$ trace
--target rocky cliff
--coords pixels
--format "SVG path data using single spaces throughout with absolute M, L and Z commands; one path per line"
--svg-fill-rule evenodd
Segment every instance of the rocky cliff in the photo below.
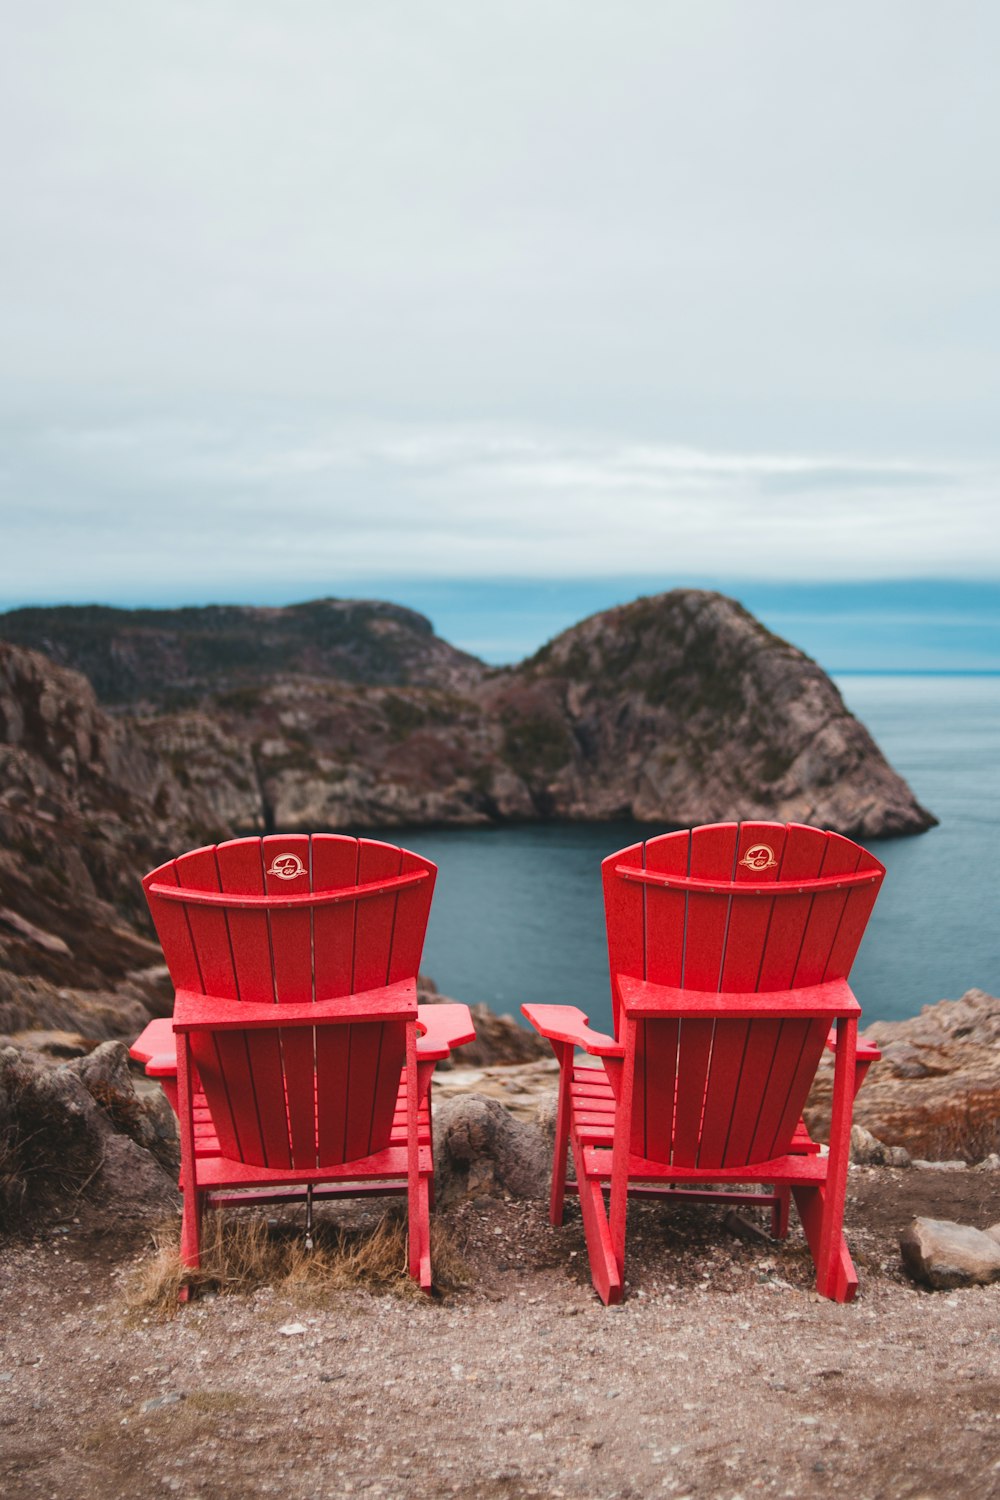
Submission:
M 569 630 L 518 667 L 496 671 L 440 641 L 424 618 L 395 606 L 327 600 L 283 610 L 229 608 L 132 612 L 104 609 L 21 610 L 0 617 L 0 634 L 36 647 L 89 674 L 105 702 L 130 721 L 138 742 L 172 773 L 180 792 L 208 806 L 219 823 L 243 831 L 472 823 L 508 820 L 634 818 L 662 826 L 740 817 L 796 818 L 867 838 L 921 831 L 934 821 L 891 768 L 820 668 L 796 648 L 774 636 L 734 601 L 713 593 L 681 589 L 594 616 Z
M 171 769 L 128 724 L 113 719 L 98 706 L 91 686 L 80 674 L 59 668 L 39 654 L 0 643 L 0 981 L 0 1002 L 11 998 L 4 988 L 10 975 L 33 976 L 52 985 L 102 988 L 119 982 L 130 971 L 159 962 L 159 948 L 146 937 L 144 901 L 137 879 L 178 843 L 196 843 L 225 832 L 207 804 L 181 785 Z

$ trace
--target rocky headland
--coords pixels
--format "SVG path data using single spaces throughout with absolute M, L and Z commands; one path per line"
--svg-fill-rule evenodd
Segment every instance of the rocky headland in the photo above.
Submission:
M 571 628 L 517 667 L 493 669 L 437 637 L 425 617 L 391 604 L 328 599 L 283 609 L 220 607 L 163 611 L 86 608 L 24 609 L 0 616 L 0 637 L 86 675 L 101 703 L 139 749 L 158 760 L 160 776 L 230 829 L 252 831 L 632 817 L 644 822 L 680 825 L 731 817 L 794 818 L 865 838 L 920 832 L 933 823 L 814 661 L 767 630 L 732 599 L 700 590 L 678 590 L 596 615 Z

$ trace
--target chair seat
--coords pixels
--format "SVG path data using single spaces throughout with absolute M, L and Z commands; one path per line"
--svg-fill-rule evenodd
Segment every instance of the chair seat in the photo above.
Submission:
M 586 1147 L 610 1147 L 612 1143 L 615 1113 L 615 1100 L 611 1083 L 604 1069 L 577 1063 L 573 1065 L 573 1075 L 570 1092 L 574 1123 L 582 1144 Z M 817 1154 L 821 1147 L 811 1139 L 804 1121 L 799 1119 L 788 1152 L 793 1155 Z
M 203 1091 L 199 1088 L 195 1091 L 193 1099 L 195 1155 L 199 1162 L 211 1158 L 223 1156 Z M 407 1077 L 405 1067 L 402 1072 L 395 1106 L 389 1147 L 405 1147 L 407 1142 Z M 418 1145 L 429 1146 L 431 1142 L 431 1128 L 428 1095 L 418 1106 Z

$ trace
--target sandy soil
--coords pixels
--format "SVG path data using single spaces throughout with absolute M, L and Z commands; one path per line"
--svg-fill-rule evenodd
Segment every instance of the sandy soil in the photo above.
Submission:
M 473 1200 L 445 1216 L 471 1270 L 469 1288 L 429 1302 L 359 1291 L 290 1301 L 272 1291 L 199 1300 L 167 1324 L 127 1313 L 123 1288 L 149 1250 L 142 1225 L 103 1222 L 87 1210 L 29 1243 L 7 1244 L 0 1256 L 0 1492 L 9 1499 L 122 1500 L 126 1497 L 379 1496 L 751 1497 L 1000 1497 L 1000 1285 L 932 1295 L 912 1288 L 898 1267 L 897 1234 L 915 1211 L 983 1225 L 1000 1220 L 1000 1174 L 852 1169 L 848 1221 L 863 1289 L 854 1305 L 838 1308 L 812 1293 L 809 1262 L 796 1232 L 783 1248 L 729 1237 L 716 1210 L 639 1205 L 630 1212 L 629 1298 L 621 1309 L 604 1310 L 590 1289 L 577 1208 L 560 1231 L 548 1229 L 541 1204 Z

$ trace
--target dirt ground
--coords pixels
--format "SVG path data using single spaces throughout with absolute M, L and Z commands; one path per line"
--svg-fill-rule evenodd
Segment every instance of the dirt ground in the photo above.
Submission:
M 430 1301 L 358 1290 L 290 1299 L 266 1287 L 250 1296 L 204 1296 L 166 1322 L 127 1310 L 125 1289 L 151 1251 L 145 1226 L 111 1222 L 86 1209 L 33 1240 L 0 1246 L 0 1493 L 8 1500 L 118 1500 L 175 1495 L 203 1500 L 275 1494 L 295 1500 L 358 1494 L 393 1497 L 725 1497 L 983 1497 L 1000 1496 L 1000 1284 L 951 1293 L 918 1292 L 899 1268 L 898 1234 L 915 1212 L 984 1226 L 1000 1220 L 1000 1174 L 853 1169 L 849 1183 L 848 1230 L 862 1282 L 857 1302 L 838 1308 L 811 1292 L 810 1264 L 796 1230 L 784 1246 L 746 1243 L 727 1234 L 717 1209 L 639 1204 L 630 1210 L 628 1299 L 620 1309 L 604 1310 L 591 1290 L 578 1209 L 574 1203 L 561 1230 L 549 1229 L 542 1204 L 475 1199 L 443 1216 L 470 1269 L 469 1287 Z

